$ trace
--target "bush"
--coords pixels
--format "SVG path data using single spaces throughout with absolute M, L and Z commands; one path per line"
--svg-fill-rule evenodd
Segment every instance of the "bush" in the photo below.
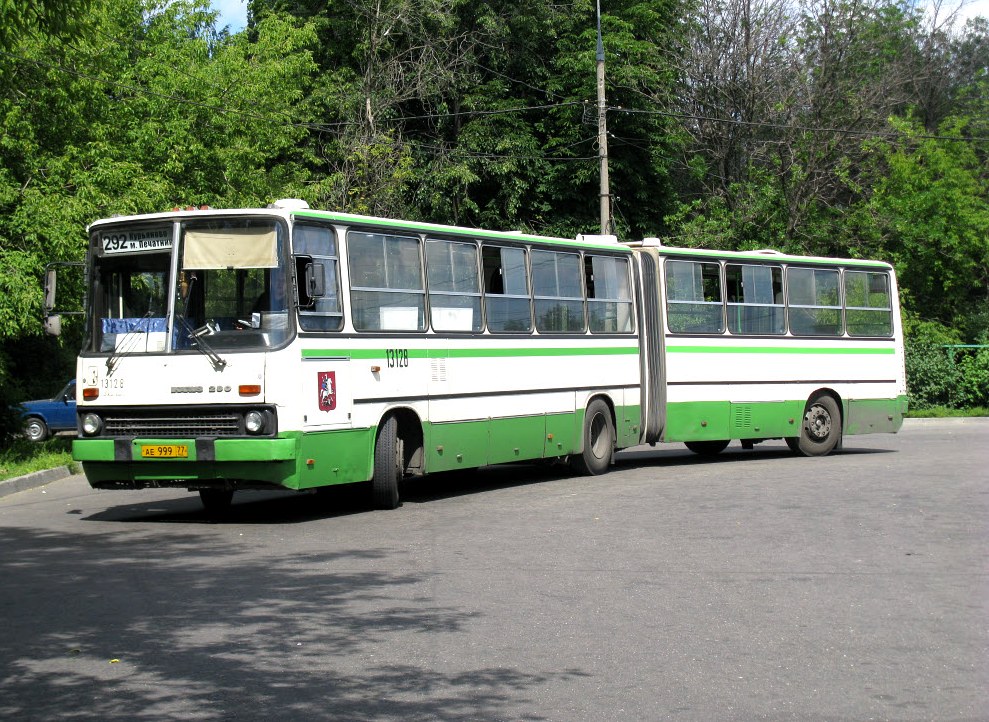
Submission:
M 989 348 L 980 348 L 976 349 L 963 349 L 957 362 L 957 403 L 963 407 L 969 407 L 989 405 Z M 984 336 L 980 341 L 984 346 L 987 340 Z
M 959 401 L 957 393 L 959 370 L 945 346 L 961 343 L 957 333 L 939 323 L 917 320 L 905 323 L 906 335 L 906 372 L 910 407 L 920 410 L 938 406 L 955 407 Z

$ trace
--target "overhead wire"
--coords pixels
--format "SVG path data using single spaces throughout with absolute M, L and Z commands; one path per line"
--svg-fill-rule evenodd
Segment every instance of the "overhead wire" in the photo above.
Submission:
M 360 125 L 357 121 L 345 121 L 316 123 L 297 121 L 284 111 L 275 110 L 268 113 L 229 107 L 225 105 L 196 100 L 172 93 L 164 93 L 142 86 L 109 79 L 68 67 L 62 63 L 31 58 L 1 49 L 0 55 L 39 67 L 55 70 L 110 87 L 114 87 L 139 95 L 155 97 L 220 113 L 236 115 L 267 123 L 320 132 L 329 132 Z M 819 134 L 842 135 L 896 141 L 929 140 L 972 143 L 989 143 L 989 137 L 973 136 L 969 137 L 934 134 L 912 134 L 897 132 L 831 127 L 820 127 L 716 117 L 658 109 L 629 108 L 621 106 L 608 106 L 605 112 L 630 115 L 648 115 L 672 118 L 684 121 L 704 122 L 762 129 Z M 584 105 L 583 101 L 563 101 L 551 103 L 498 109 L 475 109 L 460 111 L 383 117 L 382 121 L 393 123 L 456 118 L 475 118 L 550 110 Z M 474 153 L 475 157 L 496 159 L 509 157 L 558 161 L 596 160 L 597 156 L 574 157 L 566 156 L 484 154 Z M 779 139 L 765 139 L 769 142 L 779 142 Z

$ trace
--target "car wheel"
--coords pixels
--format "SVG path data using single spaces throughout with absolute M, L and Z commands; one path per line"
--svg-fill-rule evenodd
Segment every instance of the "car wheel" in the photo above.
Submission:
M 28 439 L 34 442 L 39 442 L 48 438 L 49 434 L 49 430 L 44 420 L 37 417 L 32 417 L 25 422 L 24 432 Z

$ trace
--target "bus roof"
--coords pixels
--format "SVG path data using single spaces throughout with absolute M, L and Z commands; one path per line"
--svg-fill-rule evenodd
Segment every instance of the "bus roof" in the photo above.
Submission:
M 87 228 L 87 232 L 108 225 L 122 223 L 169 221 L 176 219 L 252 215 L 264 215 L 286 219 L 315 219 L 350 225 L 373 226 L 405 231 L 451 235 L 467 235 L 477 239 L 511 241 L 523 243 L 532 242 L 581 248 L 606 249 L 610 251 L 630 253 L 634 249 L 649 248 L 664 256 L 694 257 L 763 263 L 770 261 L 793 264 L 861 266 L 891 270 L 891 264 L 875 260 L 795 255 L 772 250 L 730 251 L 668 246 L 653 238 L 630 242 L 614 242 L 610 237 L 594 236 L 578 239 L 533 235 L 519 231 L 500 231 L 361 215 L 340 212 L 311 209 L 303 202 L 278 201 L 266 208 L 219 209 L 210 207 L 177 209 L 165 212 L 105 218 L 93 222 Z
M 838 266 L 861 266 L 891 270 L 892 266 L 888 263 L 877 260 L 787 254 L 771 249 L 740 251 L 732 251 L 668 246 L 660 244 L 657 239 L 647 239 L 642 242 L 632 242 L 627 245 L 633 248 L 650 248 L 656 250 L 661 256 L 674 256 L 716 259 L 722 259 L 728 261 L 743 261 L 763 263 L 774 262 L 793 264 L 801 264 Z
M 597 235 L 583 240 L 527 234 L 521 231 L 500 231 L 361 215 L 296 207 L 290 203 L 283 206 L 279 203 L 265 208 L 217 209 L 213 208 L 193 209 L 178 209 L 166 212 L 106 218 L 95 221 L 87 227 L 87 231 L 98 229 L 102 226 L 121 223 L 168 221 L 177 219 L 251 215 L 265 215 L 281 218 L 322 220 L 342 224 L 380 227 L 396 230 L 449 235 L 467 235 L 478 239 L 528 242 L 584 248 L 604 249 L 621 253 L 632 253 L 628 246 Z

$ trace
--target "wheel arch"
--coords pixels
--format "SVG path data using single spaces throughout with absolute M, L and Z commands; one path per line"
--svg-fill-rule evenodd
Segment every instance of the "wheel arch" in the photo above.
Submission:
M 607 392 L 601 391 L 590 393 L 586 398 L 582 412 L 582 418 L 595 400 L 600 400 L 607 406 L 611 418 L 612 426 L 617 431 L 617 425 L 616 408 L 614 400 Z M 581 451 L 583 447 L 583 435 L 581 434 L 579 438 L 579 444 L 580 448 L 576 451 Z M 616 436 L 616 444 L 617 442 L 617 434 Z
M 805 400 L 804 408 L 805 412 L 813 400 L 821 396 L 830 396 L 837 404 L 840 416 L 840 427 L 843 434 L 845 430 L 845 423 L 847 418 L 847 414 L 845 406 L 845 402 L 840 394 L 834 389 L 830 387 L 822 387 L 813 391 Z
M 415 409 L 407 406 L 388 407 L 382 414 L 378 422 L 375 434 L 375 443 L 380 435 L 383 422 L 390 417 L 394 417 L 397 422 L 397 436 L 403 441 L 403 464 L 406 474 L 420 475 L 423 470 L 424 431 L 421 417 Z

